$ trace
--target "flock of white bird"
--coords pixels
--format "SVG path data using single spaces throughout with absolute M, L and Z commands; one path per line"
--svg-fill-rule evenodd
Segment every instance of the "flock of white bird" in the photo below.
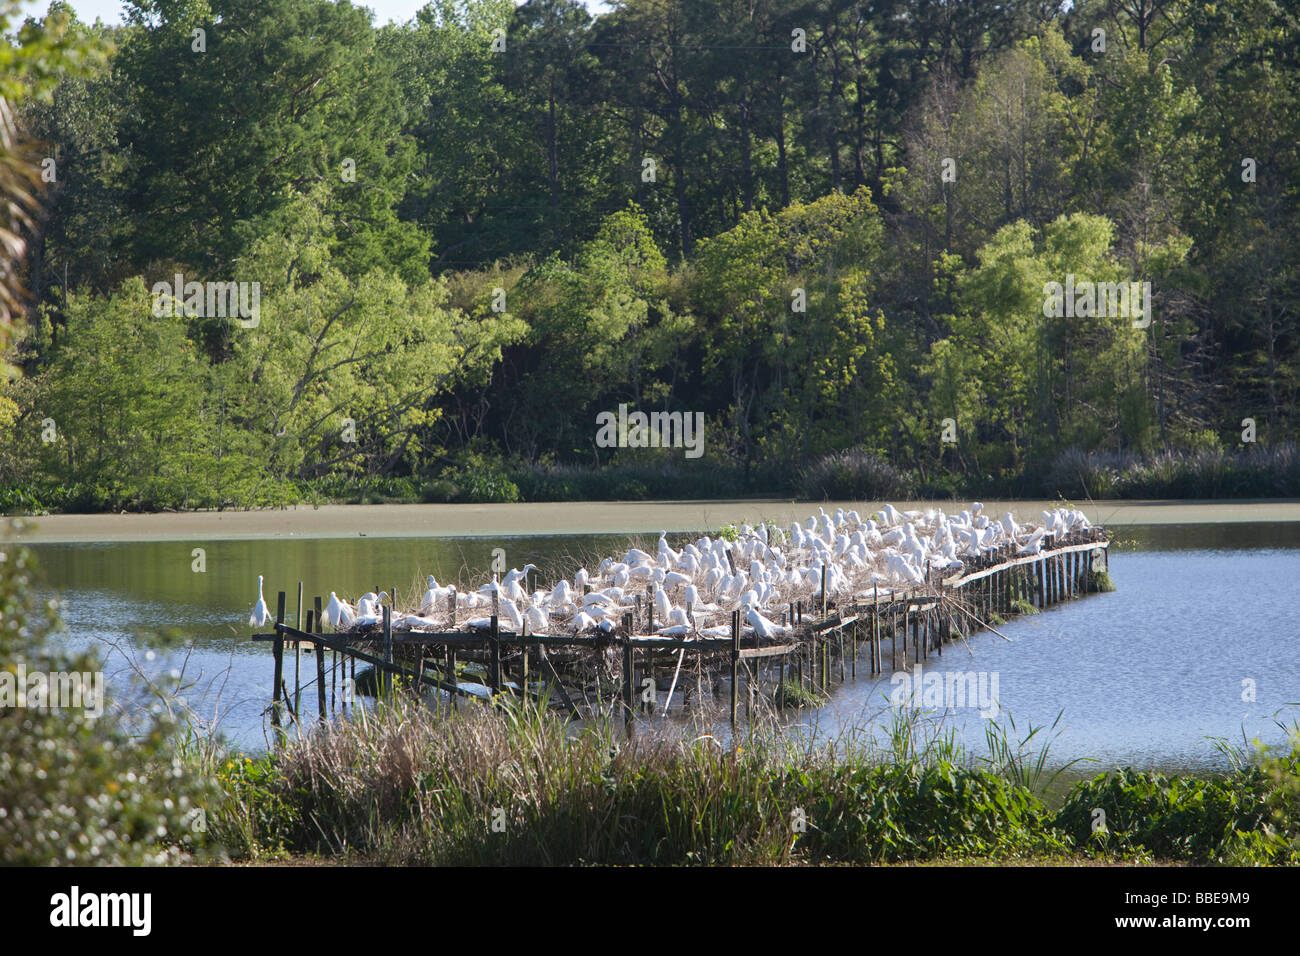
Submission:
M 582 568 L 549 590 L 524 591 L 531 563 L 470 592 L 440 585 L 431 574 L 417 614 L 391 613 L 394 629 L 442 631 L 452 623 L 453 607 L 472 616 L 456 616 L 456 627 L 488 628 L 494 601 L 500 630 L 541 635 L 614 630 L 644 595 L 653 603 L 655 632 L 667 638 L 730 636 L 729 614 L 739 609 L 746 633 L 776 640 L 792 629 L 774 620 L 794 601 L 821 601 L 824 570 L 827 599 L 835 601 L 914 587 L 936 572 L 946 577 L 972 564 L 998 556 L 1039 554 L 1044 546 L 1092 527 L 1080 511 L 1064 508 L 1041 512 L 1041 522 L 1020 525 L 1009 512 L 999 520 L 985 515 L 979 502 L 953 516 L 938 510 L 900 512 L 889 504 L 866 520 L 855 511 L 824 512 L 784 529 L 773 524 L 745 525 L 729 538 L 703 536 L 675 550 L 661 532 L 655 555 L 633 547 L 618 559 L 605 558 L 593 574 Z M 323 619 L 338 631 L 365 629 L 380 623 L 388 592 L 366 593 L 352 606 L 332 592 Z M 270 619 L 259 576 L 259 596 L 249 625 L 264 626 Z

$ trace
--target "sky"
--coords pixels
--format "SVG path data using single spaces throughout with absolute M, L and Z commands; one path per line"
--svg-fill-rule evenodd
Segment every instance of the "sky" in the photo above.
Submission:
M 376 14 L 374 22 L 381 24 L 390 21 L 404 22 L 412 18 L 418 9 L 426 5 L 427 0 L 353 0 L 355 4 L 370 8 Z M 80 21 L 92 23 L 99 17 L 108 23 L 122 23 L 123 0 L 69 0 Z M 48 8 L 50 0 L 28 0 L 26 12 L 44 13 Z M 583 0 L 585 6 L 593 13 L 600 13 L 604 6 L 602 0 Z

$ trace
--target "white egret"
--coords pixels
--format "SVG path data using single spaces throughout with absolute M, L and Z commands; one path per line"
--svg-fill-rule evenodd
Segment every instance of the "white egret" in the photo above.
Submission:
M 349 629 L 356 623 L 356 613 L 352 607 L 338 598 L 336 592 L 330 591 L 330 600 L 324 612 L 324 619 L 336 630 L 344 630 Z
M 258 575 L 258 598 L 249 619 L 249 625 L 252 627 L 260 627 L 264 626 L 271 621 L 271 615 L 263 595 L 263 575 Z

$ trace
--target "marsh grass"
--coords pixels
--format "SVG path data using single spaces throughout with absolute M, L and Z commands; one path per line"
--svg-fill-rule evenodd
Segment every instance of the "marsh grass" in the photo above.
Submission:
M 768 719 L 757 720 L 737 739 L 724 742 L 702 728 L 625 735 L 620 722 L 603 720 L 578 728 L 545 711 L 509 703 L 468 707 L 454 714 L 436 714 L 397 698 L 305 736 L 273 756 L 232 766 L 224 781 L 232 804 L 225 825 L 238 836 L 236 854 L 314 853 L 400 864 L 550 865 L 563 864 L 782 864 L 823 861 L 877 862 L 930 859 L 948 853 L 973 856 L 1064 851 L 1064 846 L 1043 825 L 1048 812 L 1034 791 L 967 758 L 952 732 L 927 726 L 916 713 L 895 712 L 884 743 L 855 734 L 817 745 Z

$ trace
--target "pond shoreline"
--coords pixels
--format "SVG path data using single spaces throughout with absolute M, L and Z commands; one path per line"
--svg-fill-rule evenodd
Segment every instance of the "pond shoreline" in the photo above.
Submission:
M 885 502 L 817 502 L 782 499 L 713 500 L 480 504 L 407 504 L 299 506 L 269 510 L 135 514 L 53 515 L 22 519 L 17 539 L 25 543 L 50 543 L 272 539 L 291 538 L 318 539 L 358 537 L 497 537 L 715 531 L 726 524 L 770 520 L 786 525 L 816 513 L 817 509 L 855 508 L 861 512 L 873 511 Z M 1300 499 L 1196 501 L 1170 500 L 1112 500 L 1078 503 L 1093 524 L 1110 526 L 1263 522 L 1300 522 Z M 1032 515 L 1061 503 L 1042 500 L 987 500 L 985 513 Z M 899 508 L 953 507 L 954 501 L 894 502 Z

